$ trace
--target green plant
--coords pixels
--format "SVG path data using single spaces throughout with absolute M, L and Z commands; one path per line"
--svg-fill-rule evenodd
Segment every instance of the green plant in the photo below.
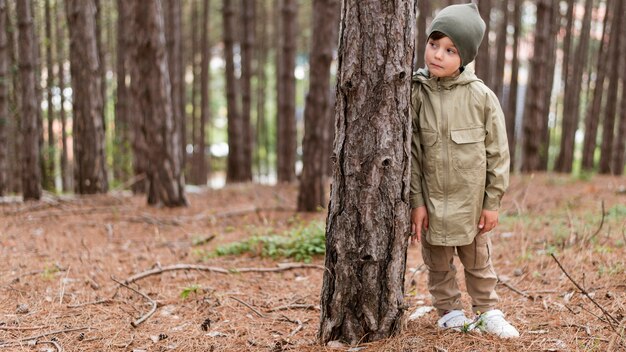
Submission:
M 197 294 L 198 292 L 201 288 L 198 284 L 193 284 L 193 285 L 185 287 L 183 289 L 180 294 L 181 299 L 186 299 L 192 293 Z
M 292 258 L 297 261 L 310 262 L 315 255 L 320 255 L 325 253 L 325 230 L 322 222 L 312 222 L 305 226 L 302 225 L 291 229 L 282 235 L 255 235 L 246 240 L 232 243 L 220 246 L 213 252 L 214 256 L 235 255 L 239 255 L 245 253 L 249 253 L 263 257 L 280 258 Z

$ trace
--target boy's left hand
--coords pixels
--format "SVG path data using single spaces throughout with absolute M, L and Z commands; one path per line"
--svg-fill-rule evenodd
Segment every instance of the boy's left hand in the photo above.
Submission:
M 478 226 L 480 230 L 479 235 L 488 232 L 492 230 L 497 226 L 498 222 L 498 211 L 494 211 L 483 209 L 480 218 Z

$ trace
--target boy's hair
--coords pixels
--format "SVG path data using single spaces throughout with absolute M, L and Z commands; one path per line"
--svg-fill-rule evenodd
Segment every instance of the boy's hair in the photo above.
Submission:
M 433 32 L 432 32 L 428 38 L 428 39 L 439 40 L 443 38 L 447 37 L 445 34 L 439 31 L 435 31 Z

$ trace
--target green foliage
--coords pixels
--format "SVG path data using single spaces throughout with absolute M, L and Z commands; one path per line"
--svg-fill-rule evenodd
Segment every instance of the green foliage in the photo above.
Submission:
M 323 223 L 314 221 L 305 226 L 299 226 L 292 229 L 281 235 L 272 234 L 263 236 L 259 235 L 253 236 L 246 240 L 232 243 L 221 246 L 214 251 L 214 256 L 237 255 L 249 253 L 263 257 L 280 258 L 291 258 L 298 261 L 310 262 L 315 255 L 320 255 L 325 253 L 325 231 Z
M 607 218 L 610 220 L 618 220 L 626 218 L 626 205 L 621 204 L 617 204 L 611 208 L 607 211 Z
M 187 299 L 190 294 L 192 293 L 197 294 L 198 292 L 201 288 L 198 284 L 193 284 L 193 285 L 185 287 L 183 289 L 180 294 L 180 298 L 183 299 Z

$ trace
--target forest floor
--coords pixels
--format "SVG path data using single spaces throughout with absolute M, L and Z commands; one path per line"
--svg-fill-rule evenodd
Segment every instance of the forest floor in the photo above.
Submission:
M 349 350 L 379 351 L 626 351 L 626 178 L 596 176 L 586 181 L 566 175 L 541 174 L 512 177 L 511 187 L 503 201 L 500 224 L 492 235 L 494 262 L 501 281 L 497 288 L 503 312 L 521 332 L 520 339 L 504 340 L 483 334 L 437 330 L 434 310 L 406 324 L 402 332 L 393 338 L 350 348 L 321 346 L 316 343 L 323 256 L 314 257 L 310 264 L 294 263 L 293 259 L 275 259 L 248 254 L 217 256 L 208 255 L 224 244 L 245 240 L 253 235 L 278 234 L 314 221 L 323 224 L 326 212 L 304 214 L 295 212 L 296 186 L 233 185 L 220 190 L 198 189 L 189 193 L 190 207 L 175 209 L 147 207 L 145 198 L 124 193 L 83 197 L 49 197 L 38 203 L 13 202 L 0 205 L 0 351 L 19 351 L 301 351 Z M 409 246 L 405 291 L 408 315 L 430 303 L 419 246 Z M 130 276 L 154 268 L 158 273 L 129 283 L 128 288 L 116 282 L 132 281 Z M 203 270 L 164 270 L 178 264 L 201 265 Z M 590 296 L 584 294 L 565 276 L 565 270 Z M 142 323 L 131 325 L 156 307 L 156 311 Z M 469 298 L 464 292 L 463 301 L 469 309 Z M 258 268 L 276 269 L 264 273 Z M 551 253 L 562 263 L 562 270 Z

